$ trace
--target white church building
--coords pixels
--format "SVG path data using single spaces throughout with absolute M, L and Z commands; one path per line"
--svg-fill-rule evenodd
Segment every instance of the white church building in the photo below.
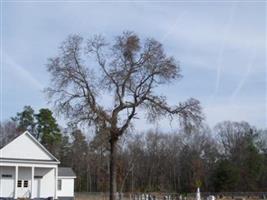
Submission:
M 47 198 L 54 199 L 65 199 L 69 200 L 74 199 L 74 180 L 76 177 L 71 168 L 65 168 L 57 167 L 60 163 L 50 152 L 33 137 L 30 133 L 26 131 L 7 144 L 0 144 L 0 199 L 16 199 L 20 198 L 39 199 Z

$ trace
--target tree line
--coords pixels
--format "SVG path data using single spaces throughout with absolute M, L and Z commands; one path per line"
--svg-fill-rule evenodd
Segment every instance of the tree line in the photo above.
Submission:
M 156 129 L 141 133 L 131 131 L 121 139 L 118 145 L 117 168 L 117 191 L 122 192 L 181 192 L 186 193 L 195 191 L 196 187 L 201 187 L 202 191 L 216 192 L 241 191 L 265 191 L 267 187 L 267 149 L 266 138 L 267 130 L 260 130 L 245 122 L 237 122 L 225 121 L 217 124 L 212 130 L 206 124 L 196 129 L 183 129 L 167 133 Z M 18 112 L 16 116 L 7 121 L 1 123 L 1 143 L 27 130 L 61 161 L 61 166 L 67 166 L 73 168 L 77 176 L 75 187 L 75 191 L 100 192 L 109 191 L 109 162 L 110 146 L 104 129 L 98 130 L 93 138 L 87 138 L 81 130 L 74 126 L 60 127 L 50 110 L 45 108 L 41 109 L 37 113 L 29 106 L 25 106 L 22 112 Z

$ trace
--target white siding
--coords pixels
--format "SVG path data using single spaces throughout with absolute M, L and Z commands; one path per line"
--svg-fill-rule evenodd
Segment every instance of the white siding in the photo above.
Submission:
M 30 159 L 49 160 L 51 160 L 51 157 L 31 139 L 29 135 L 25 134 L 18 137 L 10 143 L 1 149 L 0 152 L 1 158 Z
M 54 188 L 55 184 L 54 175 L 54 170 L 49 168 L 35 168 L 35 176 L 42 176 L 42 178 L 34 179 L 34 183 L 33 196 L 35 197 L 39 197 L 43 198 L 52 197 L 54 196 Z
M 18 180 L 30 180 L 31 178 L 31 168 L 27 167 L 19 167 L 18 170 Z
M 0 197 L 13 197 L 14 191 L 14 181 L 15 171 L 15 167 L 4 167 L 0 166 Z M 4 174 L 7 174 L 12 175 L 12 178 L 2 178 L 3 173 Z
M 54 197 L 55 186 L 56 182 L 55 184 L 55 178 L 54 169 L 52 169 L 46 173 L 40 181 L 40 196 L 41 198 Z
M 40 179 L 34 179 L 34 188 L 33 193 L 34 197 L 45 198 L 50 197 L 54 197 L 55 191 L 55 175 L 54 168 L 35 168 L 35 176 L 42 176 L 42 178 Z M 0 166 L 0 197 L 13 197 L 14 193 L 14 188 L 15 182 L 14 184 L 15 174 L 15 167 Z M 18 180 L 24 180 L 22 181 L 28 180 L 28 186 L 27 188 L 21 187 L 23 188 L 17 188 L 17 193 L 18 197 L 27 197 L 30 195 L 31 191 L 31 168 L 27 167 L 19 167 L 18 170 Z M 2 174 L 12 175 L 12 178 L 4 178 L 3 179 Z
M 62 180 L 62 189 L 60 190 L 58 190 L 58 197 L 74 197 L 74 179 L 72 178 L 64 178 L 58 177 L 58 180 Z

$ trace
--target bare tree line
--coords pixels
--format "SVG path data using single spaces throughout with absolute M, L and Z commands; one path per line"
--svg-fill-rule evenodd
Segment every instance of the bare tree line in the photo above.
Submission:
M 197 186 L 201 187 L 203 191 L 211 192 L 246 191 L 257 191 L 264 190 L 267 185 L 267 177 L 266 142 L 265 144 L 266 131 L 258 130 L 244 122 L 221 122 L 212 130 L 207 127 L 189 133 L 184 131 L 169 133 L 165 133 L 153 130 L 143 133 L 133 133 L 126 137 L 119 145 L 118 151 L 117 176 L 118 192 L 153 192 L 157 191 L 166 192 L 178 192 L 185 193 L 194 192 Z M 78 160 L 72 161 L 76 170 L 79 175 L 77 187 L 77 191 L 87 191 L 91 192 L 108 191 L 109 169 L 109 156 L 108 145 L 105 145 L 97 135 L 94 139 L 79 149 L 75 154 L 80 156 L 71 157 Z M 64 165 L 71 165 L 67 161 Z M 77 142 L 78 147 L 82 142 Z M 75 167 L 75 163 L 79 163 L 77 167 Z M 73 152 L 75 147 L 71 146 Z
M 202 191 L 210 192 L 265 191 L 267 186 L 267 130 L 261 130 L 256 128 L 245 122 L 236 122 L 226 121 L 217 124 L 212 130 L 207 126 L 203 126 L 191 131 L 185 130 L 180 130 L 176 132 L 167 133 L 156 130 L 152 130 L 142 133 L 130 132 L 123 137 L 118 144 L 117 171 L 117 180 L 118 192 L 172 192 L 187 193 L 194 192 L 197 187 L 201 187 Z M 108 141 L 104 138 L 107 135 L 100 131 L 91 139 L 86 138 L 84 134 L 81 130 L 74 128 L 68 128 L 61 132 L 61 141 L 53 151 L 61 161 L 61 166 L 68 166 L 73 168 L 77 175 L 75 191 L 94 192 L 109 192 L 109 163 L 110 147 Z M 1 123 L 1 144 L 9 140 L 20 133 L 19 123 L 12 121 Z M 48 145 L 48 148 L 52 148 L 56 145 Z

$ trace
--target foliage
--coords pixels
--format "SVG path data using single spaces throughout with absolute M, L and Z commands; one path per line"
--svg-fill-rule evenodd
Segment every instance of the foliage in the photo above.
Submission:
M 231 163 L 230 161 L 226 160 L 220 160 L 217 164 L 215 171 L 212 178 L 213 180 L 214 187 L 216 192 L 237 191 L 237 187 L 240 177 L 239 168 L 238 168 Z
M 79 191 L 85 190 L 86 189 L 86 185 L 83 183 L 85 183 L 84 178 L 86 178 L 87 169 L 88 163 L 87 165 L 88 151 L 88 144 L 84 135 L 81 131 L 81 130 L 76 129 L 78 130 L 73 130 L 73 132 L 71 134 L 72 139 L 71 150 L 71 164 L 76 173 L 77 177 L 76 183 L 76 189 Z
M 46 108 L 39 109 L 39 113 L 35 114 L 35 113 L 34 109 L 30 106 L 25 106 L 22 112 L 18 112 L 15 117 L 11 118 L 14 123 L 14 127 L 15 131 L 9 131 L 9 133 L 18 134 L 20 134 L 27 130 L 28 131 L 38 140 L 52 153 L 56 156 L 58 156 L 62 135 L 58 125 L 55 118 L 54 119 L 52 111 Z
M 233 122 L 227 121 L 218 124 L 215 129 L 219 135 L 225 153 L 224 155 L 233 168 L 239 169 L 236 172 L 235 170 L 236 184 L 232 186 L 239 190 L 246 191 L 253 191 L 257 190 L 258 186 L 258 182 L 263 172 L 264 159 L 264 155 L 260 152 L 261 146 L 259 141 L 260 139 L 258 131 L 253 127 L 252 127 L 246 122 Z
M 19 132 L 23 132 L 27 130 L 31 132 L 33 134 L 35 134 L 35 120 L 34 111 L 32 107 L 30 106 L 24 106 L 23 110 L 22 112 L 18 112 L 15 117 L 14 117 L 11 119 L 17 123 L 17 129 Z
M 55 118 L 53 117 L 52 113 L 53 112 L 48 109 L 43 109 L 40 109 L 38 114 L 35 115 L 37 123 L 36 122 L 37 135 L 41 142 L 47 149 L 51 151 L 51 153 L 56 154 L 59 143 L 60 145 L 62 135 L 59 128 Z

